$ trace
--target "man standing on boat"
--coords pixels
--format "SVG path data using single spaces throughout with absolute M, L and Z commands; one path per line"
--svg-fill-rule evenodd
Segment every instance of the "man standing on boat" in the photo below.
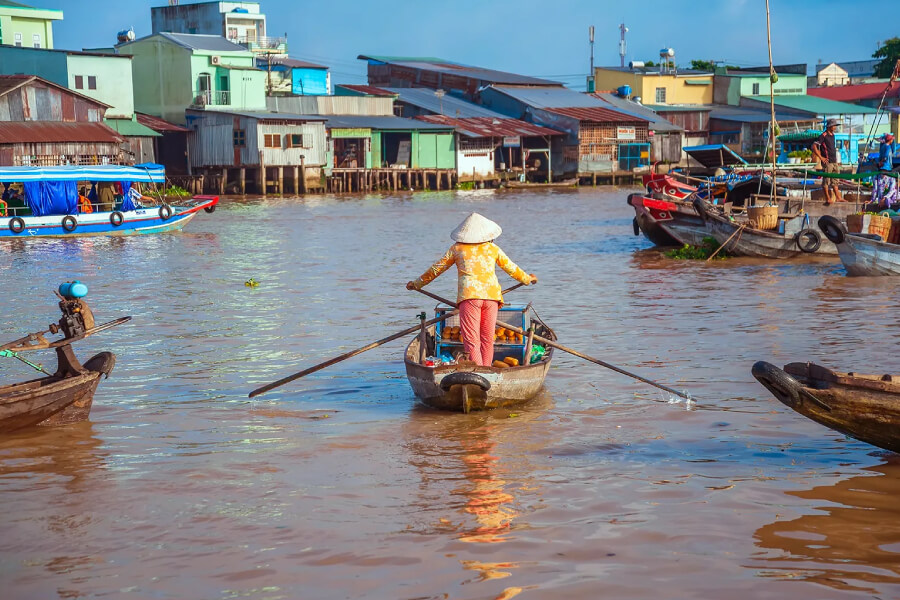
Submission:
M 879 170 L 873 181 L 872 202 L 884 208 L 891 208 L 898 200 L 898 192 L 896 176 L 893 172 L 893 158 L 896 153 L 896 147 L 893 134 L 887 133 L 880 138 L 879 156 L 877 165 Z
M 822 178 L 826 204 L 831 204 L 837 201 L 845 201 L 839 191 L 837 179 L 826 176 L 828 174 L 840 172 L 840 166 L 837 157 L 837 152 L 835 140 L 835 130 L 838 125 L 837 119 L 828 119 L 824 131 L 812 146 L 813 155 L 821 166 L 821 171 L 827 174 Z
M 464 348 L 470 359 L 481 366 L 490 366 L 493 361 L 495 329 L 498 311 L 503 302 L 500 285 L 495 272 L 495 265 L 499 266 L 514 279 L 527 285 L 537 283 L 537 277 L 526 273 L 514 263 L 508 257 L 493 241 L 501 234 L 502 230 L 498 224 L 473 211 L 452 233 L 451 237 L 456 243 L 418 279 L 407 283 L 407 290 L 421 289 L 455 264 L 458 271 L 458 291 L 459 319 Z

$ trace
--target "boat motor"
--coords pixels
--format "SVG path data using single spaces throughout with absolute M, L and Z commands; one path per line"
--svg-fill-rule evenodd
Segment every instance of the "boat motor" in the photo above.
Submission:
M 95 323 L 92 311 L 84 299 L 88 292 L 87 286 L 76 279 L 75 281 L 63 283 L 59 287 L 58 295 L 61 299 L 59 306 L 63 315 L 59 322 L 58 329 L 51 324 L 51 332 L 56 334 L 59 329 L 63 332 L 66 338 L 74 337 L 94 328 Z

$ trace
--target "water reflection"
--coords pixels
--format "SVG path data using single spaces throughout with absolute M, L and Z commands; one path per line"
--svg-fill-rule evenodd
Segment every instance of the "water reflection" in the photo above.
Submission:
M 900 457 L 892 457 L 888 463 L 863 469 L 871 473 L 843 479 L 832 485 L 818 486 L 808 490 L 787 492 L 792 496 L 813 501 L 820 513 L 803 515 L 794 519 L 773 522 L 758 529 L 754 536 L 758 547 L 778 552 L 760 559 L 766 570 L 761 575 L 768 577 L 809 581 L 832 588 L 877 593 L 880 589 L 872 586 L 900 585 L 900 505 L 897 501 L 896 491 L 900 482 Z

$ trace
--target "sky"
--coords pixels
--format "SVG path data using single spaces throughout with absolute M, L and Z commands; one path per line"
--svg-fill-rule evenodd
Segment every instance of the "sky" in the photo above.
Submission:
M 358 1 L 260 0 L 270 36 L 288 35 L 289 56 L 330 66 L 334 83 L 365 83 L 366 63 L 355 58 L 360 54 L 439 57 L 454 62 L 552 79 L 583 90 L 589 66 L 588 26 L 595 25 L 594 64 L 618 66 L 619 23 L 628 26 L 626 60 L 658 60 L 660 48 L 675 48 L 677 64 L 687 67 L 691 59 L 720 60 L 735 66 L 768 65 L 765 0 L 636 0 L 613 2 L 602 0 L 460 0 L 437 2 L 400 0 Z M 812 71 L 815 64 L 870 59 L 879 41 L 898 35 L 887 3 L 867 0 L 770 0 L 774 64 L 807 63 Z M 151 33 L 150 7 L 168 4 L 166 0 L 21 0 L 30 5 L 64 10 L 64 21 L 54 23 L 55 48 L 76 49 L 114 45 L 117 31 L 133 27 L 138 38 Z

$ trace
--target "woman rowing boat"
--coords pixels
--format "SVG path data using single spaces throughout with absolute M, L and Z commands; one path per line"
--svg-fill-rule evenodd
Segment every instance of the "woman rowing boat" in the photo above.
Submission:
M 537 277 L 522 270 L 493 242 L 503 231 L 498 224 L 473 211 L 452 233 L 451 237 L 456 243 L 418 279 L 408 282 L 406 287 L 411 290 L 420 289 L 435 279 L 455 264 L 458 271 L 458 302 L 461 334 L 464 348 L 470 359 L 481 366 L 489 366 L 493 363 L 495 329 L 499 307 L 503 304 L 500 285 L 494 267 L 498 265 L 513 278 L 526 285 L 537 283 Z

